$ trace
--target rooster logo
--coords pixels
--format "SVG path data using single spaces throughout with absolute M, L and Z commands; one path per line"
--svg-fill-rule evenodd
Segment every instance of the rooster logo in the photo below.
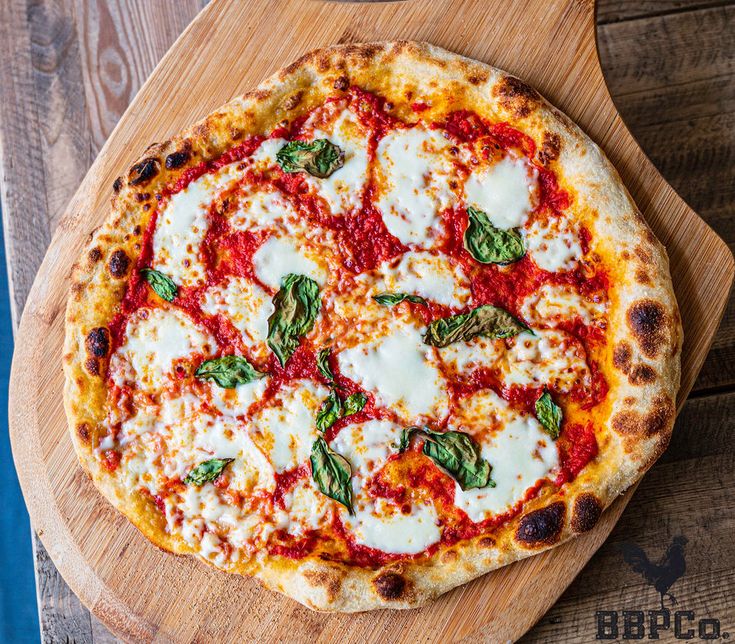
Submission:
M 677 603 L 675 597 L 669 592 L 669 588 L 685 573 L 686 568 L 684 552 L 684 548 L 688 541 L 684 536 L 675 536 L 660 561 L 656 563 L 652 562 L 644 550 L 635 544 L 629 543 L 622 543 L 620 547 L 624 559 L 632 570 L 642 575 L 647 582 L 659 592 L 661 599 L 661 609 L 665 611 L 664 602 L 664 597 L 668 597 L 673 605 Z

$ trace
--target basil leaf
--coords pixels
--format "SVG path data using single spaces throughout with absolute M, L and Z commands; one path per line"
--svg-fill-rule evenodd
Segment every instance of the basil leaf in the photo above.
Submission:
M 140 272 L 155 292 L 164 300 L 171 302 L 175 299 L 178 293 L 178 288 L 171 278 L 164 274 L 154 269 L 144 268 Z
M 347 398 L 344 402 L 343 411 L 344 409 L 344 417 L 350 416 L 359 412 L 364 408 L 367 402 L 367 396 L 361 392 L 357 392 L 347 397 Z
M 563 415 L 560 407 L 554 403 L 550 394 L 545 391 L 537 400 L 535 404 L 536 416 L 540 423 L 551 437 L 555 440 L 559 437 Z
M 317 139 L 311 142 L 290 141 L 278 151 L 276 158 L 283 171 L 289 173 L 298 172 L 304 170 L 317 178 L 326 178 L 344 165 L 344 151 L 339 147 L 326 139 Z
M 452 343 L 462 341 L 468 341 L 478 336 L 482 336 L 495 339 L 511 337 L 530 329 L 524 324 L 502 308 L 490 305 L 483 305 L 468 312 L 434 320 L 428 327 L 424 337 L 424 344 L 440 347 L 444 347 Z
M 402 293 L 392 293 L 386 292 L 373 296 L 373 300 L 384 306 L 392 306 L 406 300 L 413 303 L 426 305 L 427 301 L 423 297 Z
M 317 355 L 316 362 L 318 370 L 330 384 L 334 383 L 334 376 L 329 365 L 328 359 L 331 353 L 331 348 L 327 347 L 320 350 Z
M 299 345 L 299 339 L 312 329 L 321 305 L 319 298 L 319 288 L 316 282 L 307 276 L 295 274 L 288 274 L 283 279 L 281 288 L 273 299 L 275 310 L 268 320 L 268 333 L 267 342 L 283 366 L 293 354 Z
M 213 381 L 221 387 L 231 389 L 241 384 L 245 384 L 264 377 L 265 374 L 255 369 L 244 357 L 235 355 L 229 355 L 209 360 L 203 362 L 195 372 L 195 376 L 204 379 Z
M 342 403 L 336 391 L 332 389 L 327 397 L 322 403 L 317 413 L 316 422 L 317 429 L 322 432 L 326 431 L 330 427 L 339 419 L 342 417 Z
M 464 247 L 475 260 L 482 263 L 491 263 L 505 265 L 521 259 L 526 253 L 523 240 L 517 229 L 504 230 L 495 227 L 484 212 L 471 207 L 467 211 L 469 222 L 464 234 Z
M 318 437 L 312 447 L 310 459 L 313 479 L 322 493 L 345 506 L 351 514 L 354 514 L 352 502 L 351 467 L 348 461 L 330 448 L 324 438 Z
M 185 484 L 190 485 L 201 486 L 207 482 L 213 481 L 218 478 L 226 466 L 235 459 L 230 458 L 224 459 L 214 458 L 203 462 L 190 471 L 184 480 Z
M 495 487 L 496 483 L 491 478 L 492 466 L 481 456 L 479 446 L 468 434 L 455 431 L 435 432 L 425 427 L 409 427 L 402 432 L 399 448 L 400 453 L 408 448 L 412 436 L 417 434 L 423 437 L 424 441 L 422 452 L 438 465 L 445 469 L 449 474 L 460 486 L 464 490 L 476 488 Z

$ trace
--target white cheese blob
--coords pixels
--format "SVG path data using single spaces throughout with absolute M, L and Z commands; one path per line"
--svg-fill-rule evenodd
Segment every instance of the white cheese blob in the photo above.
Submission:
M 207 332 L 200 328 L 184 313 L 176 309 L 141 309 L 129 318 L 126 328 L 126 343 L 117 349 L 110 368 L 114 371 L 120 370 L 134 378 L 137 384 L 145 389 L 164 388 L 172 375 L 175 360 L 189 358 L 193 354 L 209 355 L 217 349 L 216 342 Z M 132 368 L 132 373 L 127 373 L 126 365 Z
M 378 188 L 377 203 L 387 229 L 403 243 L 428 248 L 439 234 L 441 221 L 439 216 L 442 211 L 455 203 L 456 197 L 449 185 L 454 169 L 448 149 L 452 146 L 437 130 L 429 130 L 420 124 L 415 127 L 395 130 L 383 137 L 378 144 L 376 158 L 378 166 Z
M 231 277 L 208 289 L 205 293 L 202 304 L 202 310 L 209 315 L 222 315 L 230 320 L 241 333 L 246 346 L 259 349 L 258 353 L 262 355 L 268 350 L 265 345 L 268 329 L 268 319 L 274 309 L 271 296 L 266 293 L 262 288 L 243 277 Z
M 222 414 L 236 417 L 246 415 L 250 406 L 261 398 L 268 384 L 268 378 L 264 377 L 248 383 L 241 384 L 233 388 L 224 388 L 220 387 L 214 383 L 211 383 L 210 398 L 212 405 Z
M 484 212 L 496 228 L 505 229 L 523 226 L 529 214 L 534 209 L 534 200 L 538 189 L 537 182 L 537 173 L 527 160 L 511 156 L 507 156 L 488 166 L 480 166 L 472 171 L 465 184 L 465 204 Z
M 280 149 L 288 143 L 285 139 L 277 137 L 264 140 L 251 156 L 250 161 L 254 169 L 261 170 L 271 168 L 277 164 L 277 154 Z
M 275 190 L 270 191 L 256 189 L 245 191 L 239 195 L 238 208 L 231 216 L 229 220 L 230 227 L 235 230 L 241 230 L 246 231 L 277 227 L 286 228 L 288 224 L 298 221 L 298 215 L 289 201 L 279 192 Z
M 565 217 L 551 217 L 545 222 L 535 221 L 525 232 L 526 247 L 533 261 L 542 269 L 551 272 L 569 271 L 574 269 L 582 255 L 582 249 L 578 234 L 571 222 Z
M 468 374 L 480 368 L 493 368 L 503 355 L 506 347 L 504 340 L 495 340 L 482 337 L 478 337 L 468 342 L 456 342 L 438 350 L 443 363 L 450 367 L 456 374 Z
M 317 411 L 329 393 L 328 389 L 322 385 L 306 380 L 300 380 L 289 384 L 277 395 L 272 403 L 260 411 L 253 419 L 253 423 L 263 437 L 263 444 L 268 445 L 270 460 L 277 472 L 287 471 L 305 462 L 309 457 L 313 443 L 317 436 L 315 421 Z
M 469 300 L 470 294 L 467 278 L 459 265 L 454 263 L 445 255 L 419 251 L 408 251 L 399 258 L 385 262 L 380 267 L 383 283 L 378 290 L 417 295 L 444 305 L 459 308 L 464 306 Z
M 387 499 L 369 497 L 364 486 L 384 465 L 391 453 L 395 453 L 402 427 L 387 421 L 372 420 L 364 423 L 350 425 L 342 429 L 331 443 L 331 447 L 350 462 L 353 473 L 352 480 L 355 515 L 350 517 L 344 508 L 340 508 L 343 523 L 359 544 L 396 554 L 414 554 L 422 551 L 440 539 L 441 535 L 436 510 L 432 504 L 413 504 L 408 514 L 404 513 L 402 507 Z
M 496 486 L 464 490 L 456 483 L 454 504 L 465 512 L 472 521 L 478 522 L 508 511 L 524 498 L 526 492 L 540 480 L 551 476 L 558 465 L 558 452 L 556 446 L 535 418 L 517 413 L 510 409 L 507 403 L 489 389 L 477 393 L 464 401 L 456 419 L 449 422 L 453 429 L 474 434 L 481 447 L 481 455 L 492 465 L 492 478 Z M 484 432 L 489 427 L 493 429 Z
M 562 331 L 535 329 L 533 333 L 523 332 L 510 341 L 512 345 L 505 354 L 500 366 L 502 380 L 506 386 L 515 385 L 539 387 L 550 386 L 558 391 L 569 392 L 575 384 L 589 385 L 590 375 L 586 362 L 586 354 L 581 344 L 572 336 Z
M 368 142 L 368 132 L 359 122 L 354 114 L 347 108 L 343 108 L 337 103 L 331 103 L 316 111 L 305 124 L 304 130 L 311 131 L 306 137 L 307 141 L 325 138 L 340 148 L 344 154 L 344 165 L 326 178 L 317 178 L 305 173 L 305 179 L 327 202 L 333 215 L 339 215 L 359 207 L 362 201 L 362 197 L 367 178 L 368 156 L 367 152 Z
M 317 489 L 312 477 L 308 476 L 299 480 L 294 486 L 284 497 L 284 506 L 287 511 L 288 532 L 296 536 L 300 536 L 310 530 L 315 530 L 319 528 L 334 502 Z
M 584 324 L 592 325 L 605 316 L 606 306 L 605 301 L 594 301 L 581 295 L 572 286 L 561 284 L 545 284 L 541 289 L 527 296 L 522 304 L 520 311 L 525 320 L 534 323 L 540 323 L 550 327 L 556 327 L 561 321 L 580 319 Z
M 309 276 L 321 285 L 327 283 L 328 271 L 325 260 L 319 257 L 315 251 L 307 247 L 301 239 L 293 237 L 270 236 L 258 249 L 253 256 L 253 266 L 259 280 L 276 291 L 280 288 L 283 277 L 291 273 Z
M 408 324 L 400 324 L 396 324 L 388 333 L 372 340 L 342 351 L 337 356 L 341 372 L 372 393 L 379 404 L 392 409 L 410 422 L 422 416 L 429 416 L 437 419 L 446 415 L 449 401 L 445 380 L 437 367 L 433 348 L 423 344 L 420 330 Z
M 185 188 L 172 196 L 158 217 L 153 238 L 153 267 L 171 277 L 177 285 L 191 286 L 200 285 L 204 282 L 205 270 L 200 255 L 200 247 L 208 229 L 207 216 L 209 208 L 222 191 L 235 185 L 236 180 L 242 175 L 237 162 L 226 166 L 214 173 L 208 173 L 192 182 Z

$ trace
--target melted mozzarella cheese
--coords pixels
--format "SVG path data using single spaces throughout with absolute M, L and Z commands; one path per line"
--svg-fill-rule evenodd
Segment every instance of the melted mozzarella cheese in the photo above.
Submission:
M 217 349 L 216 342 L 208 333 L 197 327 L 187 315 L 176 309 L 143 309 L 130 317 L 126 329 L 126 343 L 118 349 L 111 364 L 111 370 L 116 371 L 121 370 L 136 381 L 137 385 L 147 389 L 164 387 L 172 373 L 175 361 L 188 358 L 194 353 L 208 355 Z M 127 367 L 133 369 L 131 374 Z
M 284 506 L 287 511 L 287 525 L 286 529 L 291 535 L 300 536 L 310 530 L 315 530 L 319 528 L 324 518 L 328 513 L 333 502 L 316 488 L 311 476 L 298 481 L 292 489 L 284 497 Z
M 568 392 L 576 383 L 589 384 L 590 375 L 586 362 L 586 354 L 580 343 L 570 335 L 561 331 L 536 329 L 533 334 L 525 331 L 514 338 L 512 346 L 507 351 L 501 364 L 502 379 L 506 386 L 515 385 L 540 387 L 545 386 L 553 386 L 557 391 Z
M 261 378 L 251 382 L 239 385 L 234 388 L 228 389 L 220 387 L 214 383 L 211 384 L 211 403 L 221 414 L 232 416 L 242 416 L 246 414 L 251 405 L 261 398 L 267 386 L 268 378 Z
M 275 290 L 280 288 L 283 277 L 291 273 L 307 275 L 321 285 L 327 282 L 328 271 L 324 259 L 319 257 L 312 249 L 305 246 L 302 240 L 295 238 L 271 236 L 258 248 L 253 257 L 253 265 L 258 279 Z
M 351 517 L 343 514 L 343 523 L 352 534 L 358 544 L 395 554 L 415 554 L 423 551 L 442 537 L 435 507 L 430 504 L 413 505 L 409 514 L 404 514 L 401 507 L 384 499 L 376 499 L 355 510 L 355 515 Z
M 444 364 L 449 366 L 457 374 L 468 373 L 480 368 L 493 368 L 505 351 L 505 344 L 503 340 L 494 340 L 478 336 L 469 342 L 455 342 L 439 350 L 439 354 Z
M 582 256 L 582 250 L 579 238 L 570 221 L 564 217 L 549 218 L 545 223 L 536 221 L 525 232 L 526 247 L 534 262 L 541 268 L 550 272 L 556 272 L 573 270 Z
M 330 446 L 349 461 L 353 472 L 352 480 L 355 515 L 350 517 L 344 509 L 340 508 L 343 523 L 359 544 L 396 554 L 414 554 L 422 551 L 440 539 L 441 535 L 436 510 L 432 504 L 413 504 L 409 513 L 404 513 L 404 508 L 389 500 L 381 498 L 375 499 L 369 496 L 365 489 L 366 481 L 381 469 L 391 453 L 395 452 L 403 428 L 388 421 L 373 420 L 363 423 L 350 425 L 342 429 Z
M 222 191 L 233 186 L 241 174 L 238 162 L 224 167 L 215 173 L 208 173 L 191 183 L 185 188 L 172 196 L 158 217 L 156 228 L 153 238 L 153 267 L 169 276 L 179 285 L 192 286 L 200 285 L 204 282 L 205 270 L 200 255 L 200 247 L 207 231 L 207 213 L 211 205 Z
M 255 230 L 276 227 L 285 228 L 288 223 L 296 222 L 298 218 L 296 211 L 288 200 L 278 191 L 267 191 L 259 189 L 244 192 L 239 198 L 238 207 L 229 219 L 230 227 L 236 230 Z
M 465 184 L 465 203 L 486 213 L 492 224 L 496 227 L 502 229 L 516 228 L 522 226 L 533 208 L 533 202 L 537 189 L 537 173 L 525 159 L 507 156 L 491 165 L 478 167 L 470 174 Z
M 230 320 L 241 333 L 246 346 L 259 348 L 262 355 L 267 350 L 265 346 L 268 329 L 268 319 L 274 309 L 270 296 L 259 286 L 242 277 L 231 277 L 225 281 L 217 284 L 206 291 L 202 304 L 202 310 L 209 315 L 222 315 Z
M 467 279 L 459 265 L 452 262 L 446 255 L 440 254 L 435 255 L 428 252 L 410 251 L 403 254 L 398 261 L 392 260 L 384 263 L 380 268 L 385 291 L 398 292 L 417 295 L 444 305 L 460 308 L 468 302 L 470 295 Z
M 605 315 L 606 306 L 603 301 L 595 301 L 583 297 L 569 285 L 557 284 L 545 284 L 542 288 L 526 297 L 521 307 L 521 314 L 527 321 L 539 323 L 554 327 L 564 320 L 573 320 L 578 319 L 588 325 L 593 324 Z
M 382 138 L 378 145 L 376 157 L 379 175 L 377 202 L 387 229 L 403 243 L 427 248 L 439 233 L 441 220 L 439 216 L 442 211 L 455 203 L 456 197 L 449 185 L 454 170 L 448 150 L 450 144 L 438 131 L 427 129 L 420 124 L 412 128 L 394 130 Z
M 477 522 L 508 511 L 524 498 L 526 492 L 540 480 L 549 477 L 558 466 L 558 452 L 556 446 L 534 417 L 517 414 L 509 408 L 507 403 L 490 390 L 480 392 L 465 400 L 457 418 L 451 424 L 459 430 L 472 432 L 480 442 L 482 457 L 492 465 L 492 478 L 496 486 L 464 490 L 456 483 L 454 504 L 465 512 L 471 520 Z M 478 431 L 486 428 L 494 425 L 495 431 Z
M 287 142 L 285 139 L 277 137 L 264 140 L 251 156 L 250 161 L 255 169 L 265 169 L 275 166 L 277 162 L 277 153 Z
M 368 156 L 367 152 L 368 140 L 368 133 L 359 123 L 353 113 L 347 107 L 334 114 L 337 104 L 330 104 L 321 110 L 317 110 L 305 125 L 305 129 L 322 120 L 331 120 L 330 124 L 320 124 L 311 133 L 308 140 L 325 138 L 340 147 L 344 154 L 344 165 L 329 176 L 322 179 L 306 174 L 305 179 L 327 202 L 333 215 L 341 214 L 360 206 L 367 177 Z
M 449 400 L 445 381 L 437 367 L 433 348 L 423 344 L 420 331 L 409 324 L 404 323 L 389 330 L 388 334 L 340 352 L 337 356 L 341 372 L 359 384 L 365 389 L 373 393 L 378 404 L 391 408 L 409 421 L 422 416 L 443 417 L 447 412 Z
M 330 391 L 322 385 L 306 380 L 301 380 L 289 384 L 278 396 L 274 403 L 264 408 L 253 418 L 253 423 L 263 436 L 263 441 L 268 447 L 271 462 L 278 473 L 289 470 L 305 462 L 309 457 L 313 443 L 317 436 L 315 421 L 317 411 Z

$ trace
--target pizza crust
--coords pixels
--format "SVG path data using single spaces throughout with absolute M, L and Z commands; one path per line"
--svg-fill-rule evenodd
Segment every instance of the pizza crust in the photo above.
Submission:
M 646 224 L 608 159 L 580 129 L 524 82 L 497 69 L 423 43 L 397 42 L 342 45 L 311 52 L 169 141 L 151 145 L 126 174 L 115 181 L 111 215 L 94 234 L 74 270 L 66 317 L 64 402 L 72 439 L 81 463 L 105 497 L 159 547 L 185 555 L 193 551 L 182 539 L 166 532 L 163 516 L 145 495 L 132 496 L 103 470 L 93 452 L 104 416 L 106 386 L 104 382 L 110 346 L 107 325 L 124 295 L 127 280 L 140 252 L 143 235 L 161 188 L 201 161 L 215 158 L 250 134 L 268 132 L 282 120 L 296 118 L 327 97 L 354 85 L 381 94 L 394 104 L 399 117 L 414 121 L 407 103 L 420 100 L 431 106 L 424 118 L 442 110 L 451 96 L 454 109 L 465 105 L 485 116 L 517 126 L 538 143 L 537 161 L 558 171 L 564 189 L 573 195 L 576 209 L 593 228 L 594 251 L 618 271 L 611 278 L 607 354 L 603 368 L 611 390 L 600 408 L 599 456 L 557 494 L 542 494 L 526 504 L 525 511 L 492 535 L 461 542 L 420 561 L 406 561 L 369 569 L 310 558 L 297 560 L 259 555 L 245 565 L 232 566 L 231 571 L 256 576 L 266 587 L 282 592 L 312 609 L 343 611 L 415 607 L 486 572 L 554 546 L 594 527 L 605 507 L 643 475 L 667 447 L 675 416 L 675 398 L 679 385 L 682 330 L 665 251 Z

